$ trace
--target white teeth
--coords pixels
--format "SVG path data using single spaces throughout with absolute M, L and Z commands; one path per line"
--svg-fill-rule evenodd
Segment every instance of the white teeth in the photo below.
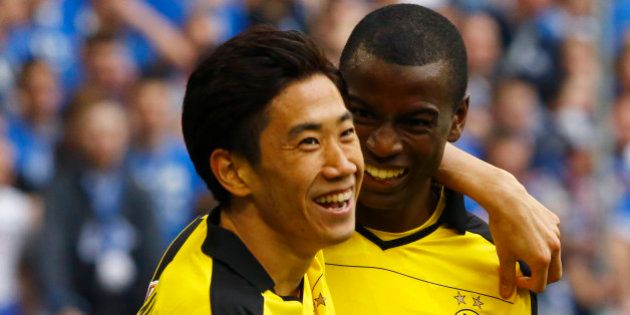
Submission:
M 342 193 L 339 193 L 320 197 L 315 200 L 318 203 L 332 203 L 345 202 L 351 199 L 352 195 L 352 190 L 350 189 Z
M 390 169 L 381 169 L 370 165 L 366 165 L 365 167 L 365 171 L 370 175 L 375 178 L 383 180 L 390 179 L 398 177 L 403 174 L 405 170 L 404 168 Z

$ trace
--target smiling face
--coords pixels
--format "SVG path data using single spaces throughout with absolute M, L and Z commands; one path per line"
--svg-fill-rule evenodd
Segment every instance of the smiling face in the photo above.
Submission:
M 315 75 L 306 79 L 292 83 L 273 99 L 267 110 L 269 122 L 260 135 L 260 163 L 251 166 L 251 174 L 246 180 L 251 191 L 251 195 L 264 223 L 279 234 L 290 244 L 309 244 L 318 249 L 340 242 L 348 238 L 354 230 L 356 200 L 363 175 L 363 159 L 351 117 L 336 86 L 324 75 Z
M 355 124 L 365 159 L 366 175 L 360 195 L 359 204 L 360 218 L 368 211 L 388 211 L 388 216 L 395 216 L 394 211 L 402 215 L 398 218 L 418 218 L 427 217 L 427 213 L 419 216 L 418 211 L 427 212 L 427 200 L 430 195 L 430 181 L 441 160 L 446 141 L 456 141 L 461 132 L 467 108 L 467 101 L 463 101 L 458 110 L 454 113 L 453 88 L 449 80 L 449 65 L 443 62 L 436 62 L 421 66 L 404 66 L 388 63 L 371 55 L 361 57 L 361 62 L 355 62 L 356 66 L 347 68 L 343 74 L 349 88 L 349 100 L 347 106 L 353 114 Z M 370 225 L 368 221 L 362 224 Z

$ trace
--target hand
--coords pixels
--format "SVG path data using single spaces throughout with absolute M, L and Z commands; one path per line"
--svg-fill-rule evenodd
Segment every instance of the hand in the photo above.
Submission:
M 559 280 L 562 274 L 562 265 L 560 255 L 560 239 L 559 218 L 533 198 L 512 174 L 478 159 L 447 143 L 441 164 L 436 175 L 437 181 L 452 189 L 462 192 L 478 202 L 489 213 L 490 227 L 500 262 L 500 281 L 501 295 L 506 298 L 512 294 L 516 286 L 539 292 L 545 289 L 546 285 Z M 524 261 L 533 271 L 530 277 L 516 276 L 516 260 Z
M 516 287 L 525 288 L 535 292 L 542 292 L 548 284 L 558 281 L 562 275 L 561 248 L 560 239 L 559 218 L 526 192 L 525 188 L 510 174 L 502 193 L 496 195 L 491 209 L 486 208 L 489 213 L 489 224 L 496 248 L 500 263 L 500 294 L 505 298 L 509 297 L 514 291 Z M 531 276 L 516 276 L 516 260 L 524 261 L 531 269 Z

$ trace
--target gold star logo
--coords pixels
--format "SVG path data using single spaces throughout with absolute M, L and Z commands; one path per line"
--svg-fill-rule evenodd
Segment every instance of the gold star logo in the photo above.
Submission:
M 479 295 L 477 298 L 473 297 L 474 302 L 473 305 L 474 306 L 475 306 L 479 307 L 480 310 L 484 304 L 485 303 L 481 302 L 480 297 Z
M 462 294 L 458 291 L 456 296 L 453 297 L 457 300 L 458 305 L 462 304 L 466 304 L 465 301 L 465 295 L 460 295 Z
M 326 297 L 322 296 L 321 292 L 320 292 L 318 297 L 313 300 L 315 310 L 316 309 L 318 308 L 318 306 L 322 305 L 326 306 Z

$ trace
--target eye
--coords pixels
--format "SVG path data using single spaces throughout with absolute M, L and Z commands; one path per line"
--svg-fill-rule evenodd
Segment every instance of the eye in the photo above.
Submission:
M 308 137 L 303 139 L 299 142 L 299 146 L 301 147 L 308 148 L 313 148 L 319 145 L 319 140 L 313 137 Z
M 405 124 L 412 127 L 428 127 L 432 125 L 433 124 L 433 120 L 426 119 L 410 118 L 404 121 Z
M 345 130 L 341 133 L 341 137 L 343 138 L 347 138 L 353 136 L 355 133 L 355 129 L 352 127 Z

